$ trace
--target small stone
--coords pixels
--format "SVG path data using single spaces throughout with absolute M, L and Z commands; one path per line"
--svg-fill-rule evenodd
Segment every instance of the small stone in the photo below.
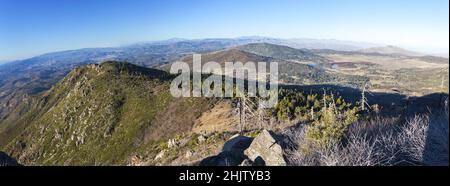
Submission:
M 202 142 L 206 141 L 207 138 L 203 135 L 199 135 L 197 138 L 198 142 Z
M 134 155 L 136 156 L 132 156 L 130 162 L 129 166 L 141 166 L 142 164 L 141 157 L 138 155 Z
M 167 143 L 168 144 L 168 148 L 172 148 L 178 146 L 177 141 L 174 139 L 169 139 Z
M 239 166 L 252 166 L 253 164 L 253 163 L 250 159 L 246 159 L 243 161 L 242 162 Z
M 154 160 L 162 159 L 164 156 L 166 152 L 166 150 L 164 150 L 160 151 L 155 157 Z
M 186 151 L 185 156 L 185 158 L 189 158 L 192 157 L 193 153 L 191 150 L 187 150 L 189 151 Z

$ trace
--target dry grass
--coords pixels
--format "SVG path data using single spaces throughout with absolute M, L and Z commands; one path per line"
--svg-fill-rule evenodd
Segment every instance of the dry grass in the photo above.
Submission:
M 229 101 L 223 101 L 214 106 L 211 110 L 205 112 L 196 120 L 193 129 L 192 127 L 192 132 L 200 134 L 206 134 L 223 131 L 222 132 L 228 131 L 229 132 L 234 132 L 239 130 L 239 119 L 233 109 Z
M 346 55 L 332 54 L 330 55 L 325 55 L 328 59 L 339 62 L 357 62 L 355 63 L 364 62 L 368 62 L 379 65 L 385 70 L 395 70 L 405 68 L 442 68 L 448 66 L 448 64 L 441 64 L 431 63 L 421 60 L 418 58 L 399 57 L 385 56 L 360 55 Z
M 436 165 L 443 166 L 448 165 L 448 109 L 446 109 L 429 115 L 418 115 L 404 122 L 394 118 L 378 118 L 368 121 L 354 123 L 349 129 L 344 139 L 338 142 L 333 142 L 324 147 L 311 150 L 306 153 L 297 147 L 302 144 L 305 142 L 305 127 L 295 130 L 284 132 L 288 138 L 290 149 L 286 154 L 287 159 L 291 165 L 306 166 L 368 166 L 415 165 Z

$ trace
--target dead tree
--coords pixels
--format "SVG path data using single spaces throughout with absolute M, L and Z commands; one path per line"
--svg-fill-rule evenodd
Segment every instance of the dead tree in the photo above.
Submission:
M 258 118 L 258 122 L 260 122 L 259 120 L 261 117 L 258 108 L 258 98 L 252 98 L 248 97 L 248 95 L 242 92 L 238 92 L 237 100 L 238 102 L 239 125 L 239 131 L 242 132 L 245 130 L 247 124 L 247 120 L 250 118 Z
M 324 93 L 323 94 L 323 109 L 326 110 L 327 108 L 326 94 L 326 90 L 324 89 L 323 88 Z
M 366 93 L 370 93 L 369 92 L 367 89 L 369 88 L 369 84 L 367 81 L 363 86 L 363 88 L 361 94 L 360 107 L 361 111 L 365 111 L 366 110 L 366 106 L 370 107 L 369 102 L 368 104 L 368 100 L 366 96 Z

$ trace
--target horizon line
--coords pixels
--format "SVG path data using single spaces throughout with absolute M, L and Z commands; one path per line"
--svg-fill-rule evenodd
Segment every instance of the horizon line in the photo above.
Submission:
M 292 40 L 306 40 L 329 41 L 348 42 L 362 44 L 375 45 L 371 47 L 384 47 L 391 46 L 398 47 L 409 50 L 413 52 L 417 52 L 422 53 L 425 55 L 441 55 L 443 54 L 448 55 L 449 47 L 445 48 L 430 48 L 426 47 L 422 48 L 389 44 L 384 44 L 366 41 L 359 41 L 342 39 L 328 38 L 322 38 L 300 37 L 292 37 L 286 38 L 269 36 L 251 35 L 248 36 L 222 37 L 211 37 L 199 38 L 177 37 L 173 37 L 165 39 L 159 39 L 144 41 L 139 41 L 129 42 L 125 44 L 120 44 L 108 46 L 90 46 L 75 48 L 55 50 L 45 52 L 41 52 L 24 57 L 20 57 L 13 59 L 0 59 L 0 65 L 17 61 L 20 61 L 40 56 L 54 53 L 75 51 L 79 50 L 94 49 L 109 49 L 131 47 L 129 46 L 144 44 L 154 44 L 166 42 L 174 40 L 173 44 L 176 43 L 186 41 L 195 41 L 221 39 L 249 39 L 253 38 L 264 39 Z M 432 53 L 428 52 L 420 51 L 420 49 L 445 50 L 448 52 L 442 52 Z M 175 41 L 179 39 L 181 41 Z M 366 48 L 371 48 L 370 46 Z

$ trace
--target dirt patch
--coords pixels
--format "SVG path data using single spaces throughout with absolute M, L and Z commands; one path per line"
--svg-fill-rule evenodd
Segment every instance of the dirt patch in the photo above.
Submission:
M 211 110 L 203 113 L 200 118 L 198 118 L 195 122 L 192 132 L 197 133 L 206 133 L 206 134 L 215 132 L 232 131 L 238 131 L 239 119 L 233 109 L 229 101 L 223 101 L 214 106 Z

